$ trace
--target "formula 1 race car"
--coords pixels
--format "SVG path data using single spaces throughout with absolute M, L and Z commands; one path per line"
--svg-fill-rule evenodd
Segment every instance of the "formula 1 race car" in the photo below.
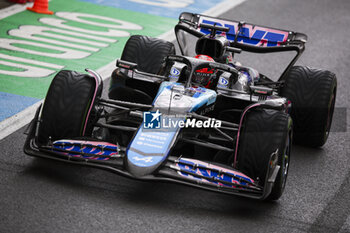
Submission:
M 267 200 L 276 200 L 282 195 L 287 179 L 293 135 L 296 143 L 314 147 L 322 146 L 326 141 L 330 130 L 336 95 L 336 76 L 332 72 L 300 66 L 293 66 L 303 51 L 307 38 L 305 34 L 190 13 L 181 13 L 175 32 L 181 55 L 175 55 L 175 44 L 160 39 L 137 35 L 131 36 L 127 42 L 121 57 L 116 63 L 117 68 L 112 72 L 108 98 L 101 98 L 103 79 L 94 71 L 87 69 L 88 74 L 65 70 L 58 72 L 51 83 L 43 106 L 38 109 L 34 119 L 30 124 L 24 150 L 29 155 L 104 169 L 128 177 L 143 180 L 152 180 L 176 182 L 223 193 Z M 276 82 L 256 70 L 242 65 L 233 59 L 234 55 L 243 51 L 262 53 L 296 51 L 296 55 Z

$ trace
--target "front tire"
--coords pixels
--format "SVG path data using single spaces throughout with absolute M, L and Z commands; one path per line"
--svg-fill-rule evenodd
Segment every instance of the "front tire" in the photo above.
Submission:
M 282 194 L 284 190 L 287 178 L 290 158 L 290 152 L 292 137 L 292 121 L 288 114 L 278 111 L 265 109 L 250 111 L 245 119 L 245 123 L 241 132 L 238 151 L 237 166 L 239 170 L 253 179 L 259 181 L 259 185 L 264 186 L 267 174 L 268 166 L 271 154 L 277 151 L 278 155 L 278 164 L 280 168 L 272 190 L 270 194 L 267 198 L 269 200 L 277 200 Z
M 90 121 L 92 115 L 90 111 L 92 109 L 93 101 L 93 97 L 96 91 L 96 84 L 94 79 L 88 75 L 79 73 L 74 71 L 62 70 L 54 77 L 47 94 L 45 100 L 40 119 L 40 123 L 38 131 L 38 141 L 39 145 L 46 145 L 53 141 L 60 139 L 87 136 L 91 134 L 92 130 L 92 125 Z

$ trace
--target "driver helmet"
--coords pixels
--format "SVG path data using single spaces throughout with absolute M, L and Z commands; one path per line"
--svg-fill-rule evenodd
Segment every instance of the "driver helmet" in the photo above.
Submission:
M 203 68 L 195 71 L 192 78 L 192 82 L 199 85 L 203 86 L 207 88 L 209 87 L 211 83 L 215 76 L 214 69 L 207 68 Z M 201 55 L 196 55 L 195 58 L 208 61 L 213 61 L 215 60 L 211 57 L 206 55 L 199 54 Z

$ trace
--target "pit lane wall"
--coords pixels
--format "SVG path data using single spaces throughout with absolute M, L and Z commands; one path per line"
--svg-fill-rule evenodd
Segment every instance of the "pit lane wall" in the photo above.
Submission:
M 52 15 L 38 14 L 25 10 L 26 6 L 16 5 L 0 10 L 0 122 L 10 118 L 43 99 L 52 80 L 57 71 L 64 69 L 75 70 L 83 73 L 85 68 L 98 69 L 120 57 L 125 43 L 130 35 L 141 34 L 156 37 L 173 29 L 181 12 L 188 11 L 202 13 L 218 5 L 223 0 L 122 0 L 118 1 L 100 0 L 51 0 L 48 8 L 56 13 Z

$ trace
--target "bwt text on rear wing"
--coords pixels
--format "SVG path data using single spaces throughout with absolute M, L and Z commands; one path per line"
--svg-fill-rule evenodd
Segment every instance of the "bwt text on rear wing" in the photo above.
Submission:
M 209 24 L 229 28 L 228 33 L 218 31 L 217 34 L 223 34 L 231 42 L 231 46 L 239 48 L 245 51 L 258 52 L 271 52 L 278 51 L 303 50 L 308 37 L 305 34 L 281 29 L 277 29 L 269 27 L 256 25 L 244 22 L 211 17 L 198 14 L 186 13 L 182 13 L 179 18 L 179 22 L 175 29 L 176 34 L 180 30 L 184 30 L 198 37 L 200 37 L 206 34 L 211 34 L 209 29 L 200 27 L 201 24 Z

